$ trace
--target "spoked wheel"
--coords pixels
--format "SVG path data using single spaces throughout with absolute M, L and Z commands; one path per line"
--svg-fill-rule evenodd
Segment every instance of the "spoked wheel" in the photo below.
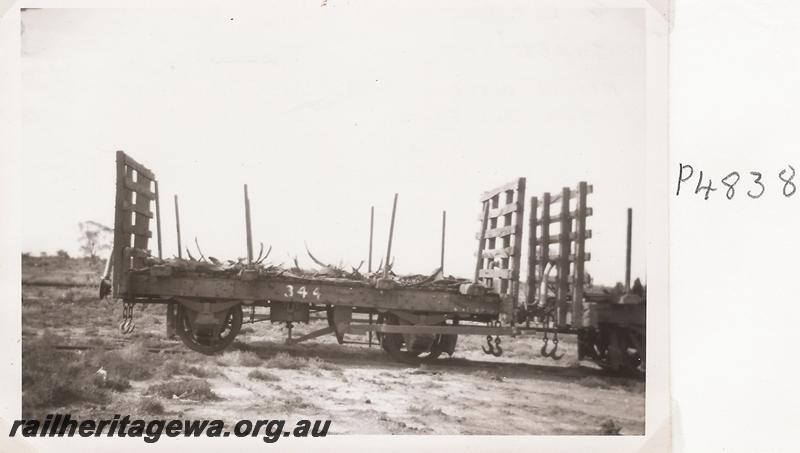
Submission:
M 202 315 L 195 311 L 187 308 L 177 303 L 176 320 L 175 318 L 176 332 L 184 344 L 191 349 L 206 354 L 214 354 L 220 352 L 230 345 L 241 330 L 243 317 L 241 305 L 234 306 L 224 312 L 211 314 L 204 313 Z
M 450 348 L 455 347 L 456 335 L 420 334 L 378 333 L 377 335 L 383 349 L 395 360 L 405 363 L 412 364 L 429 363 L 434 361 Z M 411 325 L 393 315 L 387 315 L 379 315 L 378 324 L 397 325 Z

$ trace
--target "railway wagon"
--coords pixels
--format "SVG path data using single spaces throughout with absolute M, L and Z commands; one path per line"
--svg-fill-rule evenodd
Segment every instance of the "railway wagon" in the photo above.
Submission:
M 526 179 L 520 178 L 481 194 L 474 274 L 469 278 L 446 277 L 440 268 L 431 275 L 396 275 L 392 270 L 392 239 L 397 202 L 395 197 L 386 255 L 372 271 L 372 221 L 370 226 L 369 265 L 366 271 L 329 266 L 308 253 L 319 269 L 302 269 L 295 260 L 294 266 L 271 265 L 266 261 L 271 250 L 255 252 L 250 224 L 250 202 L 246 185 L 244 192 L 247 258 L 223 261 L 203 255 L 198 245 L 195 256 L 181 245 L 178 199 L 175 195 L 178 255 L 168 259 L 162 256 L 161 206 L 155 173 L 122 151 L 116 153 L 114 244 L 100 287 L 100 298 L 111 296 L 122 303 L 121 331 L 132 332 L 134 307 L 143 304 L 167 304 L 166 336 L 177 336 L 187 347 L 205 354 L 219 353 L 231 344 L 245 323 L 268 321 L 287 325 L 287 343 L 292 344 L 332 334 L 342 344 L 346 335 L 366 335 L 370 346 L 375 342 L 395 360 L 413 364 L 433 361 L 445 354 L 452 355 L 459 335 L 486 335 L 485 354 L 502 355 L 501 336 L 543 335 L 542 355 L 558 359 L 558 334 L 578 335 L 578 356 L 615 371 L 643 371 L 645 363 L 645 293 L 633 291 L 611 292 L 587 285 L 584 265 L 591 257 L 584 247 L 591 234 L 585 224 L 592 211 L 586 204 L 593 187 L 582 181 L 576 189 L 565 188 L 559 193 L 525 199 Z M 527 295 L 519 294 L 522 249 L 527 247 Z M 324 327 L 297 335 L 294 329 L 319 317 L 328 321 Z M 528 208 L 528 241 L 523 243 L 525 209 Z M 444 217 L 441 242 L 444 251 Z

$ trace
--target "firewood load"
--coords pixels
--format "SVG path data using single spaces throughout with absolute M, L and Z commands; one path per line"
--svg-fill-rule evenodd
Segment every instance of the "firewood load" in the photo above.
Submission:
M 359 273 L 359 267 L 351 267 L 349 272 L 345 267 L 326 264 L 307 251 L 309 256 L 318 268 L 301 268 L 296 257 L 290 267 L 282 263 L 274 264 L 260 260 L 248 263 L 246 258 L 222 261 L 211 256 L 207 257 L 201 254 L 201 259 L 195 259 L 191 254 L 189 259 L 175 257 L 164 259 L 152 256 L 147 256 L 139 267 L 131 269 L 131 273 L 144 273 L 156 276 L 162 276 L 196 274 L 211 275 L 226 278 L 255 279 L 284 278 L 295 278 L 299 280 L 311 280 L 354 283 L 365 286 L 373 286 L 375 281 L 384 275 L 383 264 L 377 271 L 370 273 Z M 459 285 L 470 280 L 443 275 L 439 268 L 427 275 L 422 274 L 397 275 L 390 270 L 388 274 L 398 287 L 412 287 L 422 289 L 450 289 L 457 291 Z

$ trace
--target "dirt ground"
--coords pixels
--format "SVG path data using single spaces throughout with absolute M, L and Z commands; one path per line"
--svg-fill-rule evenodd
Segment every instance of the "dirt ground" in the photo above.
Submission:
M 577 361 L 574 337 L 561 338 L 566 354 L 560 362 L 539 356 L 540 337 L 503 338 L 503 357 L 486 356 L 481 350 L 483 336 L 460 337 L 454 357 L 416 368 L 392 362 L 377 345 L 338 345 L 332 335 L 290 347 L 283 343 L 287 332 L 283 326 L 266 322 L 247 324 L 229 352 L 209 357 L 188 350 L 178 341 L 166 340 L 163 306 L 135 307 L 136 330 L 126 337 L 117 330 L 122 305 L 96 299 L 96 287 L 74 286 L 95 282 L 103 264 L 85 261 L 32 258 L 23 261 L 23 416 L 41 416 L 55 412 L 68 412 L 80 417 L 109 417 L 116 413 L 152 418 L 157 416 L 187 419 L 224 419 L 228 424 L 240 419 L 331 419 L 331 434 L 610 434 L 639 435 L 644 433 L 645 392 L 642 379 L 607 376 L 591 363 Z M 298 325 L 293 335 L 300 335 L 322 326 L 322 321 L 313 321 L 321 325 Z M 102 366 L 108 377 L 100 382 L 96 372 Z M 351 341 L 365 341 L 367 337 L 350 337 Z M 60 380 L 51 377 L 59 369 Z

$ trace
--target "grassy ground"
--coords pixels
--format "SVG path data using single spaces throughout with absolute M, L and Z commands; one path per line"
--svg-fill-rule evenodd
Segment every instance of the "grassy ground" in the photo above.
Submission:
M 410 367 L 390 361 L 379 347 L 338 345 L 332 336 L 292 346 L 284 345 L 285 327 L 264 322 L 245 326 L 233 348 L 218 356 L 204 356 L 164 337 L 164 310 L 162 306 L 135 307 L 135 333 L 123 337 L 117 329 L 122 306 L 96 299 L 96 287 L 55 285 L 96 283 L 104 263 L 85 260 L 69 260 L 30 258 L 23 261 L 23 417 L 33 417 L 61 410 L 80 417 L 108 417 L 118 413 L 148 418 L 156 415 L 180 418 L 220 418 L 229 422 L 245 418 L 331 418 L 331 433 L 492 434 L 607 434 L 621 429 L 621 434 L 642 434 L 644 430 L 644 383 L 639 380 L 605 376 L 591 365 L 576 361 L 574 339 L 567 337 L 561 343 L 567 354 L 559 363 L 539 356 L 540 338 L 503 338 L 504 355 L 499 358 L 484 355 L 480 349 L 486 338 L 478 336 L 461 337 L 454 357 L 421 367 Z M 56 349 L 65 344 L 91 346 L 84 350 Z M 294 335 L 321 327 L 300 325 Z

